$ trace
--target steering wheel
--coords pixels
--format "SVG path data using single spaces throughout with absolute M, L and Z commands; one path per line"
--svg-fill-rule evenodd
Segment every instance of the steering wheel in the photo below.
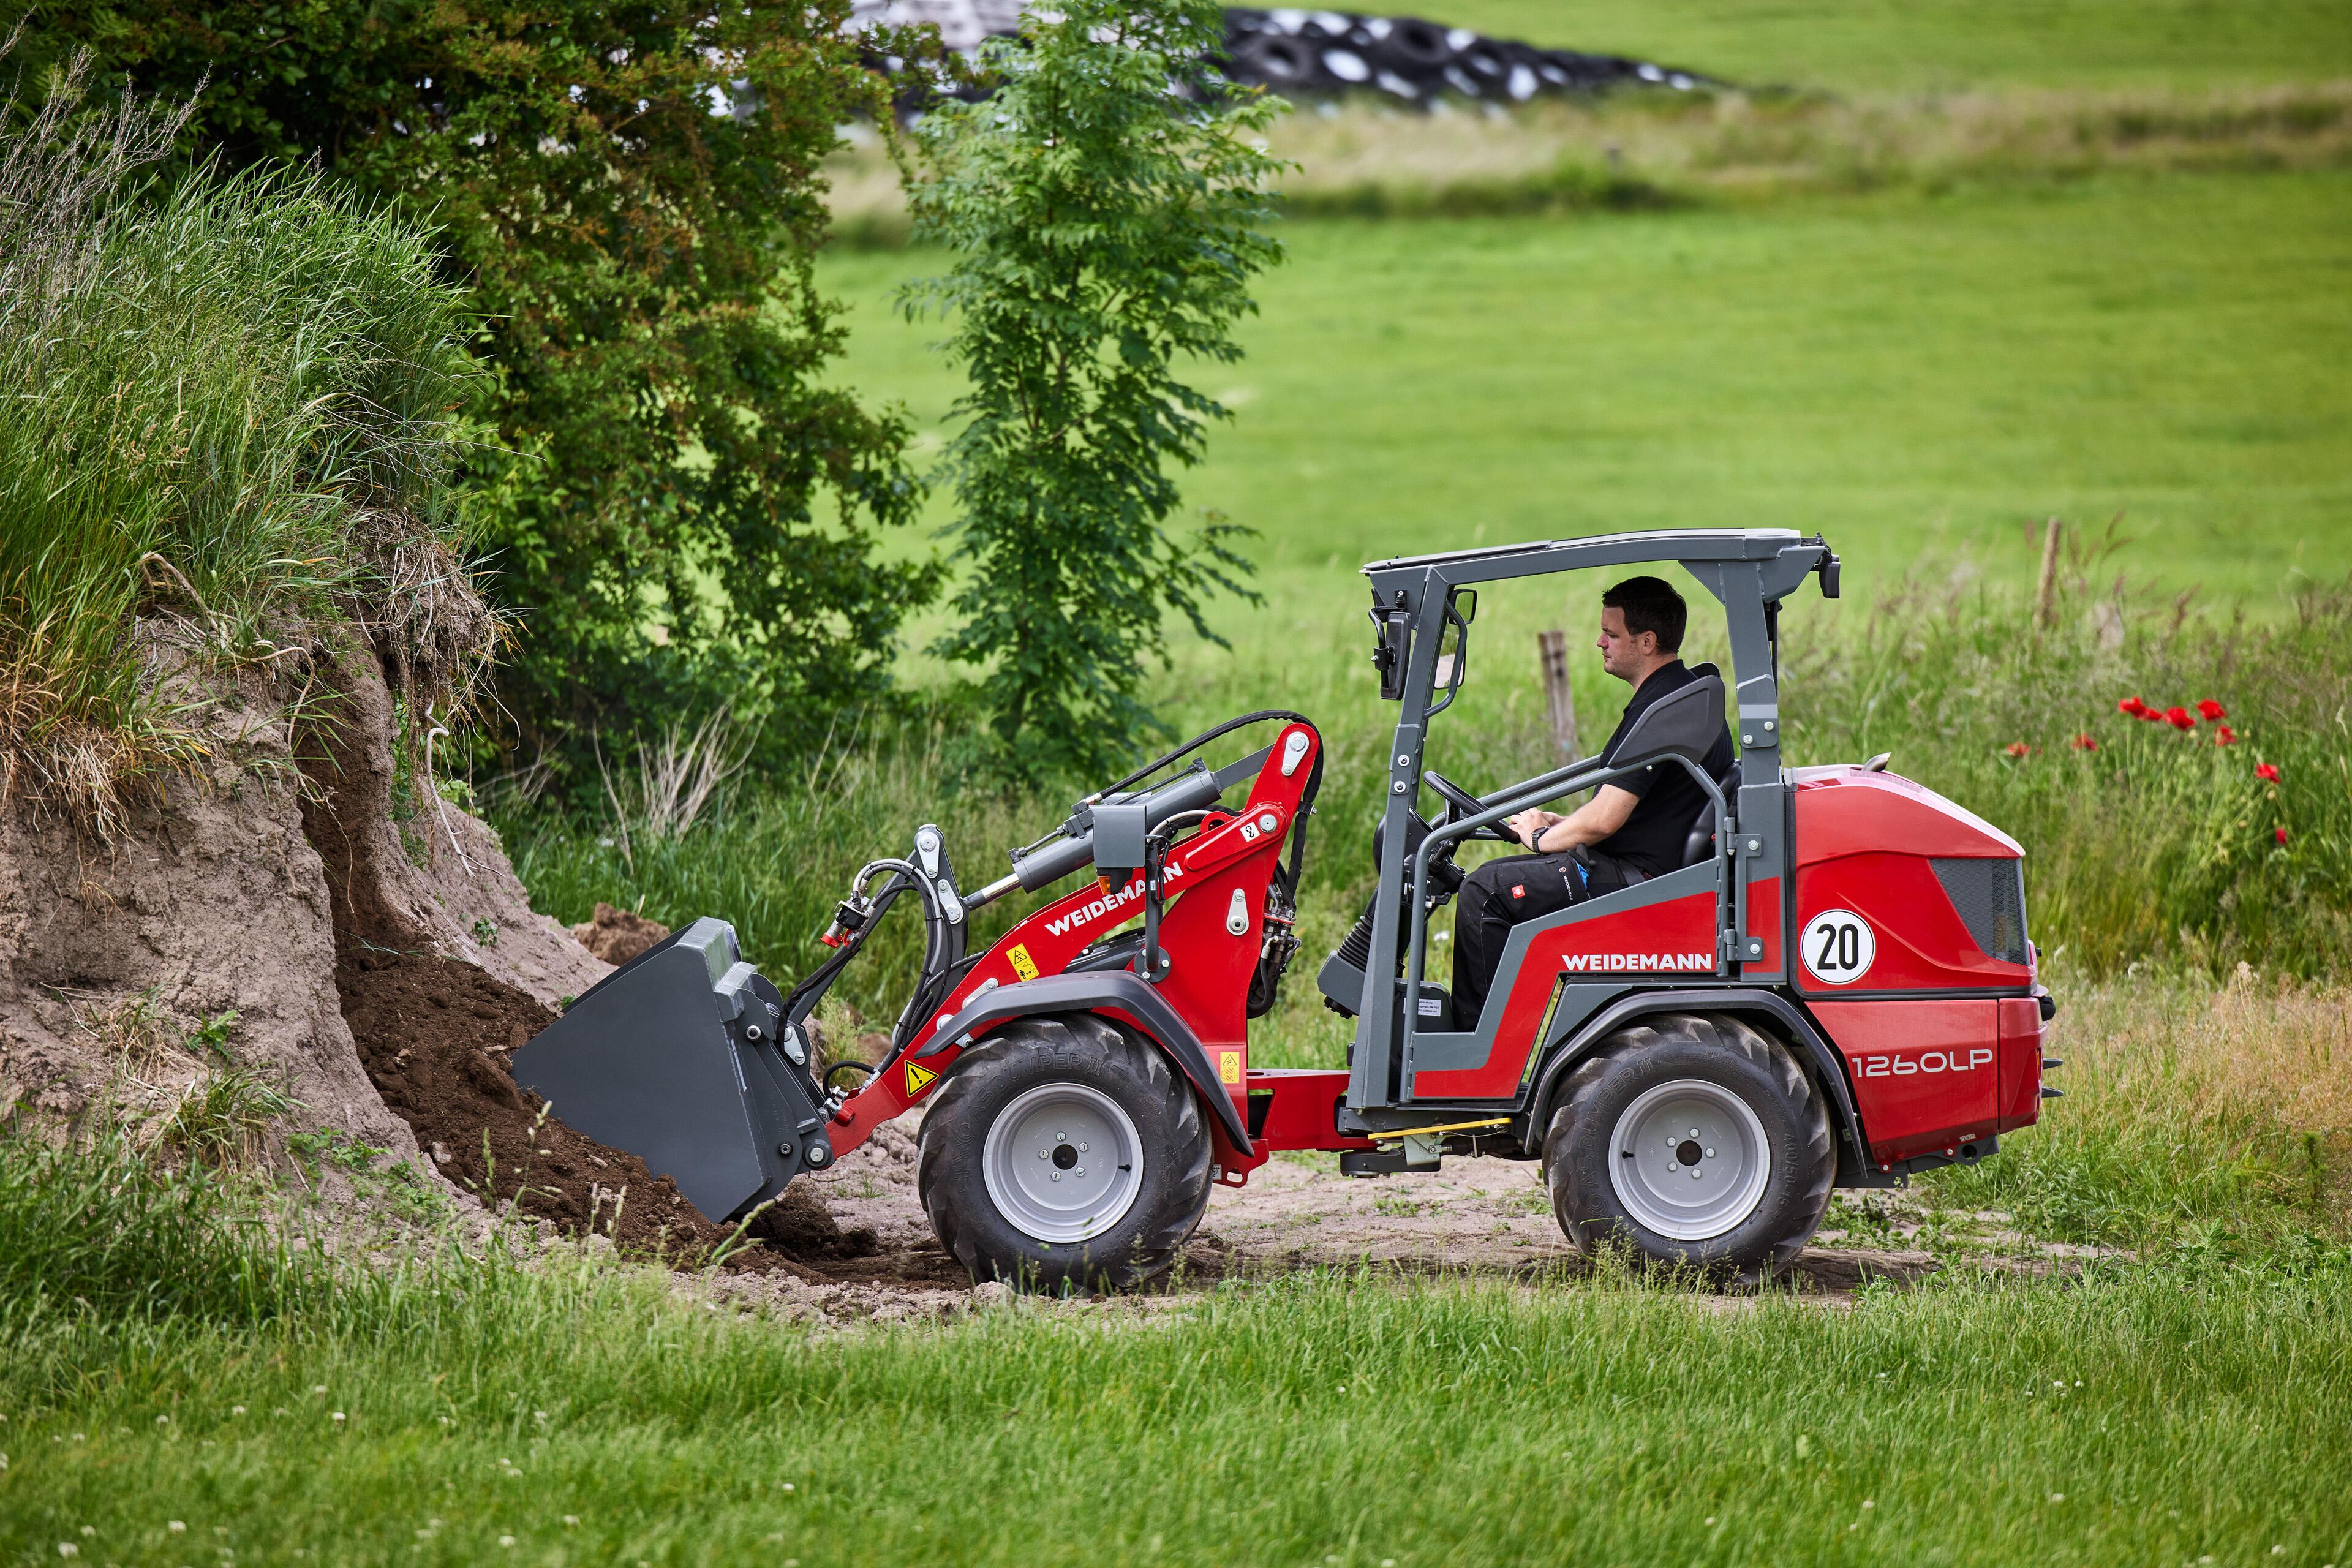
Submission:
M 1424 771 L 1423 781 L 1447 804 L 1448 808 L 1447 824 L 1481 814 L 1488 808 L 1479 799 L 1433 771 Z M 1487 839 L 1514 844 L 1519 843 L 1496 825 L 1489 825 L 1466 836 L 1472 839 Z

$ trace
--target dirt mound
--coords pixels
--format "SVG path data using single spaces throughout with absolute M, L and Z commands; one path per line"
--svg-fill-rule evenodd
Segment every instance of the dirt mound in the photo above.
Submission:
M 79 1118 L 106 1104 L 142 1118 L 209 1081 L 235 1096 L 280 1093 L 298 1102 L 289 1117 L 305 1129 L 329 1128 L 405 1159 L 414 1153 L 406 1128 L 383 1107 L 360 1069 L 336 1002 L 328 879 L 304 828 L 284 707 L 290 689 L 257 670 L 205 687 L 174 672 L 192 660 L 190 630 L 149 621 L 132 634 L 150 652 L 157 689 L 200 732 L 208 752 L 195 771 L 169 778 L 126 808 L 106 842 L 60 815 L 0 800 L 0 1121 L 20 1108 L 35 1122 Z M 340 1177 L 327 1177 L 340 1202 Z
M 670 934 L 670 928 L 635 912 L 618 909 L 609 903 L 598 901 L 592 921 L 570 927 L 572 936 L 597 960 L 617 966 L 634 959 Z
M 359 1056 L 385 1103 L 413 1129 L 417 1142 L 446 1177 L 499 1208 L 517 1200 L 523 1214 L 548 1220 L 565 1234 L 609 1236 L 622 1252 L 691 1267 L 703 1261 L 734 1229 L 702 1219 L 667 1177 L 655 1176 L 637 1157 L 590 1140 L 547 1113 L 541 1100 L 514 1083 L 509 1056 L 555 1017 L 531 997 L 467 963 L 434 954 L 394 952 L 352 944 L 341 956 L 335 978 Z M 871 1232 L 843 1234 L 817 1195 L 797 1184 L 751 1227 L 761 1243 L 730 1259 L 737 1268 L 784 1268 L 810 1279 L 828 1278 L 804 1264 L 855 1257 L 872 1250 Z
M 324 628 L 318 675 L 326 690 L 299 740 L 300 764 L 311 785 L 303 802 L 303 826 L 323 862 L 339 944 L 357 940 L 403 951 L 424 951 L 463 961 L 551 1005 L 585 992 L 610 972 L 554 921 L 534 912 L 492 829 L 430 787 L 404 786 L 397 763 L 399 712 L 385 677 L 384 658 L 356 627 Z

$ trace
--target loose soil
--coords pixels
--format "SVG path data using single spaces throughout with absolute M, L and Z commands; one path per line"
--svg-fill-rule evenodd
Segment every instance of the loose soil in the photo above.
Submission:
M 667 1177 L 655 1176 L 637 1157 L 591 1140 L 548 1113 L 543 1100 L 515 1084 L 509 1058 L 555 1016 L 528 995 L 467 963 L 427 953 L 394 952 L 352 943 L 340 956 L 335 976 L 344 1014 L 363 1065 L 387 1106 L 409 1124 L 419 1145 L 445 1176 L 501 1211 L 510 1203 L 568 1235 L 608 1237 L 620 1251 L 688 1268 L 699 1264 L 733 1234 L 734 1226 L 704 1220 Z M 899 1276 L 889 1262 L 860 1264 L 875 1251 L 871 1231 L 840 1229 L 816 1194 L 798 1184 L 750 1227 L 760 1242 L 727 1259 L 738 1270 L 781 1270 L 812 1280 Z
M 570 927 L 572 937 L 599 961 L 616 966 L 628 963 L 670 934 L 670 928 L 635 912 L 599 900 L 590 921 Z
M 1534 1163 L 1452 1158 L 1437 1172 L 1365 1181 L 1339 1176 L 1334 1155 L 1280 1155 L 1253 1173 L 1245 1188 L 1217 1187 L 1176 1271 L 1142 1298 L 1072 1304 L 1081 1310 L 1153 1311 L 1224 1279 L 1263 1279 L 1307 1269 L 1362 1270 L 1381 1278 L 1470 1277 L 1520 1283 L 1584 1273 L 1591 1268 L 1560 1234 Z M 739 1307 L 812 1319 L 950 1318 L 1004 1289 L 992 1284 L 973 1292 L 958 1265 L 937 1245 L 915 1188 L 920 1112 L 885 1125 L 829 1169 L 794 1184 L 822 1199 L 836 1224 L 872 1234 L 877 1252 L 864 1262 L 864 1279 L 883 1286 L 781 1290 L 749 1281 L 718 1290 Z M 1839 1193 L 1814 1243 L 1774 1285 L 1832 1308 L 1846 1306 L 1874 1279 L 1901 1287 L 1951 1270 L 2038 1276 L 2072 1270 L 2093 1250 L 2040 1242 L 2011 1230 L 2006 1215 L 1934 1215 L 1906 1193 Z M 1744 1310 L 1759 1297 L 1752 1282 L 1724 1281 L 1717 1299 L 1726 1310 Z M 1931 1253 L 1918 1236 L 1932 1216 L 1947 1242 Z

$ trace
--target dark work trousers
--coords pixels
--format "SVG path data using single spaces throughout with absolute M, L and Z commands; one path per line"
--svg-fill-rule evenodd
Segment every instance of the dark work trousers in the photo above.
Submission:
M 1475 1029 L 1513 926 L 1608 892 L 1617 891 L 1641 879 L 1612 858 L 1585 851 L 1514 856 L 1488 862 L 1469 873 L 1457 899 L 1451 1001 L 1454 1030 L 1465 1033 Z

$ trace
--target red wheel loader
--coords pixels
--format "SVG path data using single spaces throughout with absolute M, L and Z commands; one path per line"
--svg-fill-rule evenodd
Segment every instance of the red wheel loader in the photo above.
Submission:
M 920 1197 L 941 1242 L 978 1279 L 1043 1289 L 1132 1286 L 1167 1269 L 1219 1184 L 1238 1185 L 1278 1150 L 1337 1151 L 1344 1173 L 1372 1177 L 1433 1169 L 1449 1153 L 1539 1161 L 1559 1225 L 1582 1250 L 1615 1239 L 1657 1260 L 1766 1272 L 1791 1259 L 1816 1230 L 1832 1188 L 1898 1186 L 1912 1171 L 1980 1159 L 2039 1114 L 2051 999 L 2026 934 L 2021 847 L 1994 826 L 1873 761 L 1790 769 L 1780 763 L 1779 611 L 1809 579 L 1835 598 L 1840 561 L 1822 541 L 1779 530 L 1690 530 L 1592 537 L 1385 561 L 1368 566 L 1381 696 L 1398 704 L 1371 906 L 1318 976 L 1327 1005 L 1356 1020 L 1345 1070 L 1256 1068 L 1249 1041 L 1300 944 L 1293 930 L 1307 830 L 1325 761 L 1315 726 L 1293 712 L 1252 712 L 1197 737 L 1082 802 L 997 880 L 966 891 L 936 826 L 918 828 L 908 855 L 865 867 L 822 940 L 837 951 L 785 995 L 742 960 L 726 923 L 703 918 L 600 983 L 514 1058 L 516 1076 L 581 1131 L 641 1155 L 712 1219 L 740 1216 L 920 1103 Z M 1430 770 L 1433 728 L 1465 680 L 1477 585 L 1560 572 L 1676 562 L 1723 605 L 1733 661 L 1650 706 L 1607 756 L 1576 761 L 1482 798 Z M 1455 1031 L 1444 987 L 1427 978 L 1431 922 L 1462 882 L 1455 855 L 1514 814 L 1654 764 L 1685 769 L 1706 795 L 1679 868 L 1514 927 L 1475 1029 Z M 926 922 L 925 962 L 880 1064 L 814 1072 L 806 1020 L 893 906 L 911 897 Z M 1003 898 L 1059 889 L 982 952 L 966 951 L 971 911 Z M 1219 768 L 1200 756 L 1229 734 L 1276 725 L 1271 742 Z M 1740 761 L 1721 779 L 1702 765 L 1729 711 Z

